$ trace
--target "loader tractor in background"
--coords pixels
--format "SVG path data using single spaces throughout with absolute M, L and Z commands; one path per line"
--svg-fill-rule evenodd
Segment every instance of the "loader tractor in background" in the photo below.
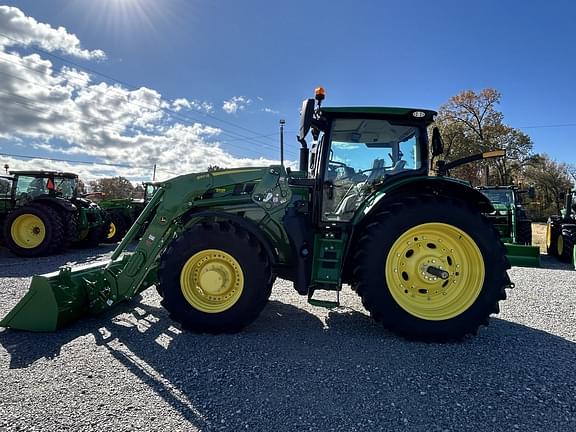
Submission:
M 430 341 L 451 341 L 473 334 L 499 310 L 499 302 L 506 298 L 505 288 L 513 286 L 506 272 L 509 266 L 504 246 L 493 226 L 481 214 L 494 211 L 488 198 L 464 182 L 443 176 L 450 164 L 436 163 L 437 176 L 428 176 L 430 166 L 428 129 L 437 113 L 424 109 L 369 107 L 323 107 L 324 90 L 318 87 L 315 98 L 303 102 L 298 140 L 301 145 L 298 171 L 276 165 L 187 174 L 163 182 L 108 261 L 85 266 L 63 267 L 56 272 L 33 277 L 29 292 L 1 322 L 0 326 L 33 331 L 52 331 L 86 315 L 99 313 L 154 285 L 162 297 L 161 304 L 182 327 L 195 332 L 224 333 L 237 332 L 255 320 L 266 305 L 276 277 L 292 281 L 295 290 L 316 305 L 330 307 L 339 305 L 339 293 L 345 283 L 358 293 L 370 315 L 388 329 L 410 339 Z M 435 158 L 443 152 L 440 134 L 436 127 L 431 134 L 431 153 Z M 151 221 L 134 250 L 126 249 L 146 221 Z M 307 143 L 311 131 L 312 145 Z
M 94 202 L 78 196 L 77 191 L 78 175 L 71 173 L 48 171 L 10 171 L 11 177 L 4 177 L 10 184 L 9 189 L 0 196 L 0 221 L 3 244 L 17 255 L 24 257 L 34 257 L 58 253 L 71 244 L 82 246 L 95 246 L 104 239 L 107 225 L 106 214 Z
M 103 242 L 108 243 L 116 243 L 122 239 L 130 227 L 131 227 L 152 197 L 157 187 L 156 183 L 152 182 L 143 182 L 142 185 L 144 190 L 144 194 L 142 198 L 115 198 L 98 200 L 99 205 L 107 214 L 109 222 L 109 226 L 106 238 Z
M 494 208 L 494 211 L 485 215 L 498 231 L 502 240 L 506 246 L 510 263 L 517 266 L 536 267 L 540 267 L 540 251 L 538 246 L 532 246 L 532 222 L 528 217 L 525 210 L 522 206 L 521 193 L 516 186 L 482 186 L 477 188 L 490 200 Z M 524 191 L 529 194 L 534 190 Z
M 576 239 L 576 188 L 561 194 L 559 198 L 563 203 L 563 207 L 559 215 L 554 215 L 550 216 L 547 223 L 546 244 L 548 254 L 555 257 L 564 262 L 572 262 L 576 268 L 576 254 L 574 246 Z

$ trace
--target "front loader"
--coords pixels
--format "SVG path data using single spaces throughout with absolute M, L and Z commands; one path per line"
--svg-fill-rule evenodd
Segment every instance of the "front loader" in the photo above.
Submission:
M 437 169 L 437 176 L 430 176 L 429 141 L 427 130 L 437 113 L 423 109 L 362 107 L 326 108 L 321 106 L 325 91 L 319 87 L 315 98 L 304 101 L 298 140 L 301 145 L 299 170 L 292 170 L 281 165 L 235 169 L 183 175 L 161 183 L 156 193 L 113 253 L 109 261 L 82 267 L 65 267 L 53 273 L 34 277 L 29 291 L 16 307 L 0 322 L 1 326 L 34 331 L 53 331 L 85 315 L 99 313 L 155 285 L 170 316 L 187 329 L 198 332 L 220 333 L 236 332 L 254 321 L 266 304 L 276 277 L 291 280 L 297 292 L 308 297 L 310 303 L 329 307 L 338 305 L 338 294 L 344 283 L 356 291 L 373 318 L 389 329 L 410 339 L 441 341 L 454 340 L 477 332 L 506 296 L 505 288 L 513 286 L 506 273 L 509 266 L 505 249 L 492 225 L 481 214 L 492 211 L 490 200 L 464 182 L 442 176 L 444 169 Z M 433 156 L 443 153 L 440 132 L 435 128 L 431 140 Z M 145 232 L 133 252 L 125 248 L 149 220 Z M 323 291 L 335 298 L 329 301 L 317 297 Z M 311 148 L 305 139 L 312 132 Z

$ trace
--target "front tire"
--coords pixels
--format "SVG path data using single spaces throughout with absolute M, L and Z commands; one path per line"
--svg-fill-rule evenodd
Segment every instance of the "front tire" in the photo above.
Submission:
M 457 340 L 469 334 L 476 334 L 479 327 L 488 324 L 490 314 L 499 312 L 498 302 L 506 298 L 505 288 L 511 284 L 505 270 L 509 268 L 504 247 L 492 225 L 477 212 L 462 202 L 442 197 L 428 195 L 419 197 L 407 198 L 390 204 L 365 227 L 354 256 L 354 286 L 367 310 L 388 329 L 409 339 L 428 341 L 446 341 Z
M 559 257 L 558 248 L 558 238 L 560 234 L 561 222 L 559 216 L 550 216 L 547 222 L 546 237 L 546 246 L 547 254 L 555 257 Z
M 523 245 L 532 245 L 532 233 L 531 220 L 522 219 L 517 221 L 517 233 L 516 240 L 518 244 Z
M 566 262 L 568 263 L 572 262 L 573 258 L 574 245 L 576 240 L 576 225 L 572 224 L 564 224 L 562 227 L 561 233 L 558 238 L 558 257 L 562 262 Z
M 116 243 L 120 241 L 124 236 L 128 230 L 129 225 L 126 219 L 123 215 L 118 213 L 113 212 L 108 214 L 109 223 L 108 230 L 104 243 Z
M 216 333 L 234 333 L 247 326 L 257 318 L 269 298 L 273 281 L 270 260 L 261 244 L 250 234 L 241 228 L 226 222 L 196 225 L 186 231 L 170 244 L 160 258 L 158 290 L 163 297 L 162 304 L 168 311 L 172 319 L 181 323 L 183 327 L 196 332 Z

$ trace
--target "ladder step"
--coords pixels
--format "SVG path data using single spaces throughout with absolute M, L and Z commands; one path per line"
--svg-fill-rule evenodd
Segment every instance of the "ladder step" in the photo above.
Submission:
M 332 301 L 309 298 L 308 303 L 314 306 L 327 308 L 328 309 L 332 309 L 340 306 L 340 305 L 339 301 Z

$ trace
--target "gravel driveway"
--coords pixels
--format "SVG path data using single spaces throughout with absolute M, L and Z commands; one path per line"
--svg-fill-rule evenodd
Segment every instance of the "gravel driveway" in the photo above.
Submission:
M 241 334 L 220 336 L 198 335 L 180 331 L 159 305 L 159 297 L 153 289 L 102 316 L 86 319 L 54 334 L 37 334 L 0 329 L 0 430 L 53 431 L 69 430 L 272 431 L 354 431 L 359 430 L 472 431 L 575 431 L 576 423 L 576 272 L 543 256 L 544 269 L 513 268 L 510 273 L 515 285 L 500 313 L 478 336 L 456 344 L 433 344 L 409 342 L 387 332 L 370 320 L 354 292 L 344 289 L 341 300 L 344 307 L 331 311 L 310 306 L 284 281 L 277 282 L 270 302 L 258 320 Z M 0 252 L 0 315 L 4 315 L 26 291 L 32 274 L 50 271 L 67 262 L 85 262 L 104 257 L 111 249 L 104 247 L 95 250 L 77 251 L 55 257 L 25 260 Z

